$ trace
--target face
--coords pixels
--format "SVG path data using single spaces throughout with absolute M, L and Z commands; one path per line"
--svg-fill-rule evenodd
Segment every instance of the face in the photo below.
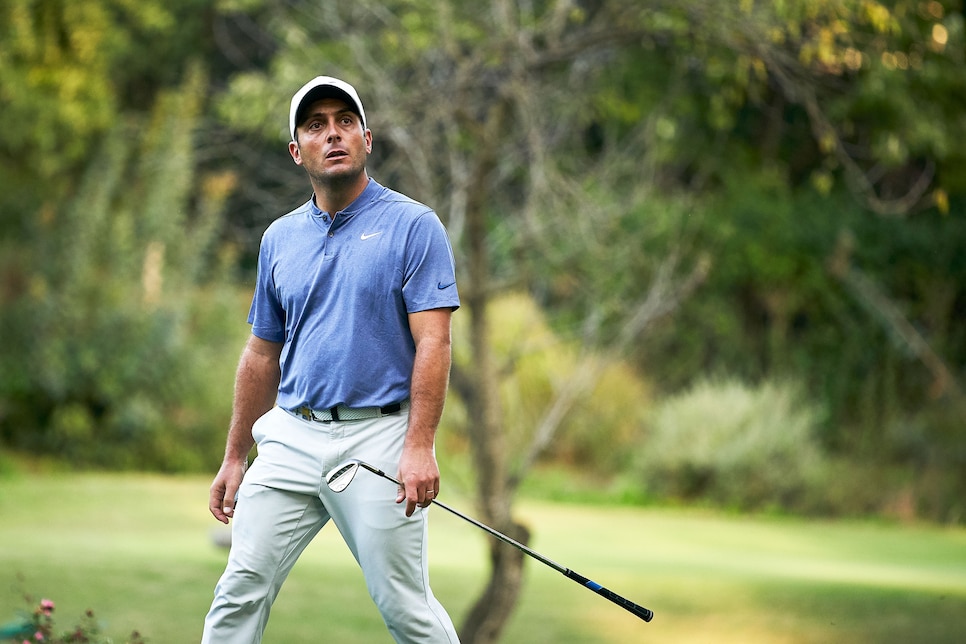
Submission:
M 306 116 L 296 129 L 297 141 L 289 144 L 290 153 L 295 163 L 304 167 L 313 183 L 320 187 L 339 188 L 361 180 L 365 175 L 366 158 L 371 151 L 371 131 L 363 129 L 360 117 L 349 109 L 349 105 L 340 99 L 326 98 L 312 104 L 306 111 Z

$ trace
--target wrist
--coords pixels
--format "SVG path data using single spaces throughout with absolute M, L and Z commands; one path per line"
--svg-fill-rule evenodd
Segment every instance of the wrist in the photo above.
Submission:
M 419 435 L 410 430 L 406 437 L 404 444 L 404 450 L 415 452 L 434 452 L 435 447 L 434 436 Z

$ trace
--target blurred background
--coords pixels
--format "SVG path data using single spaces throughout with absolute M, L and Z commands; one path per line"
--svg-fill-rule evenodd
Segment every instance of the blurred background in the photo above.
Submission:
M 525 541 L 530 532 L 512 511 L 519 496 L 592 501 L 636 507 L 694 506 L 813 517 L 869 517 L 957 526 L 966 522 L 966 92 L 963 9 L 961 0 L 360 0 L 350 3 L 292 0 L 3 0 L 0 17 L 0 477 L 63 468 L 213 475 L 221 459 L 261 233 L 270 222 L 310 198 L 309 182 L 287 153 L 288 99 L 304 82 L 320 73 L 342 77 L 360 90 L 374 138 L 370 176 L 433 207 L 447 226 L 456 252 L 463 308 L 456 313 L 452 391 L 438 441 L 444 475 L 474 500 L 479 518 Z M 493 545 L 490 587 L 467 613 L 463 633 L 509 618 L 519 587 L 519 561 Z

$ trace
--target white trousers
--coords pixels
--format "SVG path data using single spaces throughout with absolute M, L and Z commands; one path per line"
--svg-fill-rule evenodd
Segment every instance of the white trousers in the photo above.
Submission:
M 300 554 L 329 519 L 333 520 L 362 570 L 370 594 L 396 643 L 459 643 L 450 617 L 431 592 L 428 575 L 426 510 L 417 508 L 412 517 L 405 517 L 405 504 L 395 504 L 397 489 L 390 481 L 361 470 L 348 488 L 339 494 L 329 491 L 325 481 L 327 471 L 348 458 L 357 458 L 395 475 L 408 423 L 407 413 L 366 420 L 325 423 L 306 421 L 276 407 L 254 423 L 253 431 L 259 454 L 246 474 L 239 490 L 232 528 L 232 545 L 225 571 L 216 586 L 214 600 L 205 621 L 202 644 L 257 644 L 262 638 L 273 601 Z

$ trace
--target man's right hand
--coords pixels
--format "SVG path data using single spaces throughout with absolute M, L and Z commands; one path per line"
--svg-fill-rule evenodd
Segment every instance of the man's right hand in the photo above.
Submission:
M 234 513 L 236 494 L 241 483 L 247 465 L 245 461 L 239 462 L 224 462 L 216 476 L 210 488 L 209 503 L 209 509 L 212 515 L 222 523 L 227 524 Z

